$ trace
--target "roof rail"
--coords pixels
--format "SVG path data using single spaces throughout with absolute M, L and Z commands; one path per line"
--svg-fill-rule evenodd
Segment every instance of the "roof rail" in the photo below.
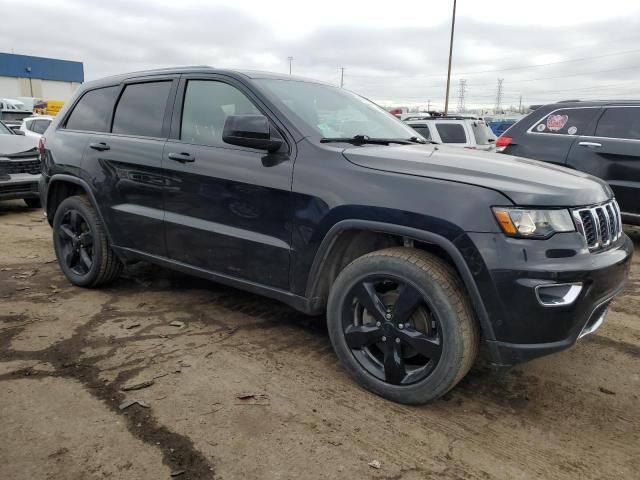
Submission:
M 580 102 L 580 100 L 578 99 L 568 99 L 570 100 L 565 100 L 559 101 L 556 103 L 569 103 Z
M 430 117 L 422 116 L 407 117 L 402 120 L 404 121 L 428 120 L 480 120 L 480 117 L 461 116 L 453 115 L 448 115 L 446 116 L 443 115 L 439 116 L 434 116 Z

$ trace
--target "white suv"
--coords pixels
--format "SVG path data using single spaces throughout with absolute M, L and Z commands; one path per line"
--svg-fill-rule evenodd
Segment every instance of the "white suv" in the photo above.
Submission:
M 36 116 L 28 117 L 24 118 L 22 123 L 19 129 L 23 132 L 25 136 L 32 137 L 40 138 L 44 133 L 53 120 L 53 116 Z
M 494 151 L 496 137 L 483 119 L 458 116 L 409 116 L 402 120 L 409 125 L 426 139 L 447 145 L 487 151 Z

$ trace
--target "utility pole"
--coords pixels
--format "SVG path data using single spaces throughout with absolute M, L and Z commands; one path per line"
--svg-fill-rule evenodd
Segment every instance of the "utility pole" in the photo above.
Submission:
M 289 68 L 289 75 L 293 74 L 292 73 L 292 64 L 293 58 L 292 56 L 288 56 Z
M 427 105 L 427 112 L 431 111 L 431 101 L 429 98 Z
M 343 88 L 344 82 L 344 72 L 345 68 L 344 67 L 340 67 L 341 71 L 340 87 Z
M 458 113 L 461 113 L 465 111 L 466 107 L 465 101 L 466 85 L 466 79 L 460 79 L 459 83 L 458 98 L 458 104 L 457 109 Z
M 522 95 L 520 95 L 519 98 L 519 104 L 518 113 L 522 114 Z
M 449 94 L 450 86 L 450 82 L 452 61 L 452 57 L 454 36 L 455 21 L 456 7 L 456 0 L 453 0 L 453 9 L 451 30 L 450 43 L 448 65 L 448 70 L 446 88 L 445 106 L 444 111 L 444 115 L 447 115 L 448 111 Z
M 495 114 L 498 114 L 501 110 L 501 105 L 503 94 L 503 83 L 504 79 L 502 78 L 498 78 L 497 88 L 496 101 L 494 111 Z

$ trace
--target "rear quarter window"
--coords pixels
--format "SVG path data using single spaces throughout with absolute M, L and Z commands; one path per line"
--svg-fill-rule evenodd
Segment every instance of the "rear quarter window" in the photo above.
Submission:
M 535 123 L 528 131 L 534 133 L 574 135 L 588 135 L 587 128 L 600 110 L 599 108 L 569 108 L 567 109 L 558 109 L 551 112 L 543 118 Z
M 75 106 L 66 122 L 66 129 L 99 132 L 108 132 L 110 116 L 119 88 L 115 86 L 92 90 L 85 93 Z

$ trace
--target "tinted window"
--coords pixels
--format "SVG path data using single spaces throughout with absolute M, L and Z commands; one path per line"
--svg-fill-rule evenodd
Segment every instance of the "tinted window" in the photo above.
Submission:
M 440 136 L 443 143 L 467 143 L 464 127 L 459 124 L 454 124 L 436 123 L 436 128 Z
M 118 86 L 93 90 L 85 93 L 73 110 L 66 124 L 66 128 L 76 130 L 103 132 L 108 131 L 108 125 L 110 114 L 119 88 Z
M 163 81 L 133 84 L 126 86 L 116 107 L 113 124 L 113 133 L 151 137 L 161 137 L 165 111 L 172 81 Z
M 607 109 L 599 120 L 595 135 L 601 137 L 629 139 L 636 139 L 640 140 L 640 108 L 634 108 L 630 107 L 626 108 L 611 108 Z
M 425 126 L 417 125 L 412 125 L 412 128 L 418 132 L 421 136 L 428 140 L 431 140 L 430 132 L 428 126 L 424 125 Z
M 181 134 L 181 140 L 190 143 L 215 146 L 223 145 L 222 134 L 226 118 L 231 115 L 261 114 L 246 96 L 233 86 L 221 82 L 192 80 L 188 82 L 183 107 Z
M 31 126 L 30 130 L 34 132 L 39 134 L 43 134 L 46 130 L 51 122 L 50 120 L 35 120 L 31 122 Z
M 570 135 L 584 135 L 588 134 L 586 128 L 600 110 L 597 108 L 577 108 L 573 109 L 561 109 L 550 113 L 543 119 L 535 124 L 531 131 L 541 133 L 565 134 Z

